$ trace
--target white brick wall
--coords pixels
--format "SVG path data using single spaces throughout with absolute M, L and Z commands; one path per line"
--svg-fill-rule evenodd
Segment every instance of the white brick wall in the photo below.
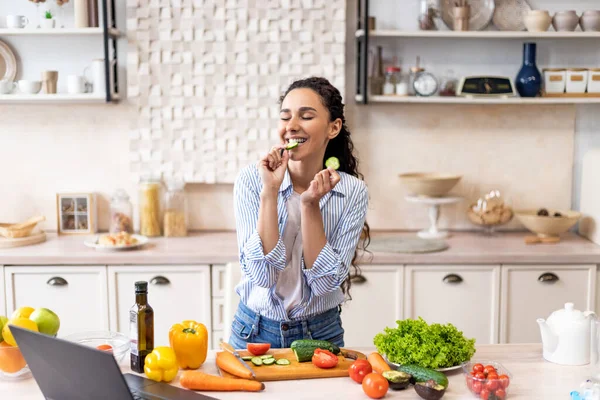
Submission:
M 344 65 L 346 0 L 127 0 L 127 21 L 129 46 L 127 64 L 129 98 L 136 105 L 138 125 L 137 130 L 129 134 L 132 170 L 136 178 L 145 172 L 156 174 L 183 176 L 187 182 L 218 183 L 233 183 L 239 168 L 255 160 L 277 140 L 276 128 L 278 111 L 278 98 L 293 80 L 314 75 L 325 76 L 344 94 Z

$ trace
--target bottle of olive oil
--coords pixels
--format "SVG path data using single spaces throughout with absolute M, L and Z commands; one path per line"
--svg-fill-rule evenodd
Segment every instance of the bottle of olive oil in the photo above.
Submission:
M 140 373 L 144 373 L 144 363 L 146 355 L 152 352 L 154 348 L 154 313 L 152 308 L 148 303 L 148 283 L 145 281 L 139 281 L 135 283 L 135 291 L 136 301 L 130 311 L 130 320 L 131 358 L 130 366 L 133 371 Z

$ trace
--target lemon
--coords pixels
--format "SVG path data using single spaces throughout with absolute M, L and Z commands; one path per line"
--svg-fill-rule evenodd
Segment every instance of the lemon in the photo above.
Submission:
M 8 344 L 12 346 L 17 346 L 16 340 L 15 340 L 11 331 L 10 330 L 10 326 L 13 325 L 26 329 L 32 330 L 33 331 L 38 332 L 38 328 L 36 323 L 28 318 L 24 318 L 20 317 L 21 318 L 11 318 L 4 326 L 2 330 L 2 334 L 4 341 Z
M 21 307 L 15 310 L 11 317 L 11 319 L 20 318 L 29 318 L 35 309 L 33 307 L 25 306 L 26 307 Z

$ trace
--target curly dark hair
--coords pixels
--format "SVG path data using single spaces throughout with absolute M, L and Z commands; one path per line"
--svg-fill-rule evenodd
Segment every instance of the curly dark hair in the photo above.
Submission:
M 338 135 L 328 142 L 323 161 L 323 168 L 325 168 L 325 161 L 330 157 L 337 157 L 340 163 L 339 171 L 341 171 L 358 178 L 364 181 L 364 177 L 358 170 L 358 160 L 354 153 L 354 145 L 351 139 L 349 129 L 347 128 L 344 113 L 344 105 L 342 101 L 342 97 L 338 89 L 331 84 L 327 79 L 320 77 L 312 77 L 304 79 L 298 80 L 292 83 L 280 98 L 280 104 L 291 90 L 302 88 L 307 88 L 312 90 L 320 96 L 323 104 L 329 110 L 329 117 L 330 121 L 334 121 L 339 118 L 342 122 L 342 127 Z M 370 242 L 370 228 L 367 222 L 365 221 L 358 246 L 351 262 L 354 271 L 350 273 L 341 286 L 343 293 L 351 299 L 350 292 L 352 277 L 360 274 L 360 268 L 357 262 L 359 250 L 365 251 Z

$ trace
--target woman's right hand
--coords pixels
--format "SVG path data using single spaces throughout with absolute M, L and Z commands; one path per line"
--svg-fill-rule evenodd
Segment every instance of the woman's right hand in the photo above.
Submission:
M 270 152 L 265 155 L 258 163 L 258 169 L 259 169 L 264 189 L 271 190 L 277 192 L 279 189 L 283 181 L 289 158 L 289 152 L 284 150 L 281 156 L 281 151 L 284 147 L 282 144 L 271 148 Z

